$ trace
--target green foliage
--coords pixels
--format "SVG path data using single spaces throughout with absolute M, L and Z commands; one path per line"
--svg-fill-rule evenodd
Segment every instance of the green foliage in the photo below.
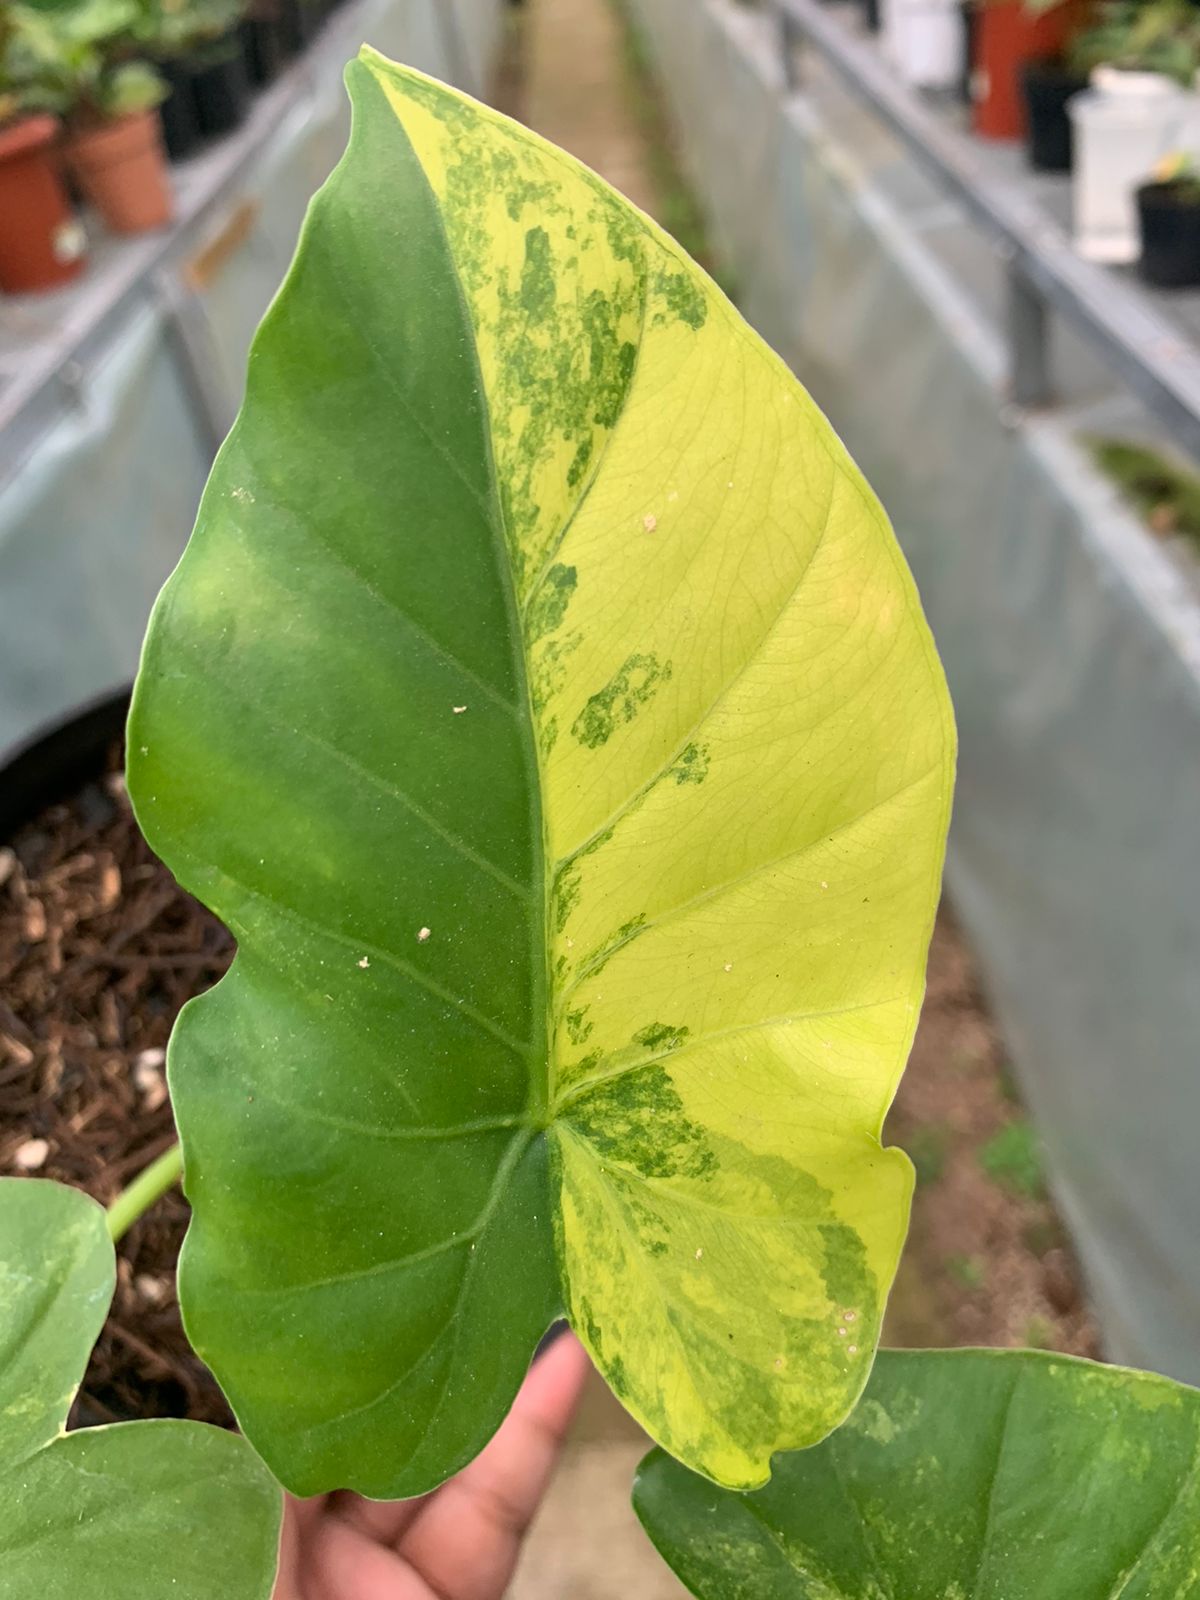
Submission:
M 784 1458 L 767 1488 L 745 1496 L 723 1491 L 655 1451 L 641 1466 L 633 1495 L 637 1512 L 666 1561 L 701 1600 L 1053 1600 L 1196 1600 L 1200 1585 L 1200 1394 L 1160 1377 L 1033 1351 L 881 1352 L 863 1400 L 844 1426 L 817 1448 Z
M 279 1491 L 244 1441 L 222 1430 L 188 1422 L 152 1421 L 65 1432 L 66 1416 L 109 1305 L 115 1281 L 115 1260 L 102 1209 L 81 1193 L 36 1179 L 0 1179 L 0 1505 L 0 1591 L 6 1600 L 75 1600 L 240 1600 L 268 1600 L 274 1576 L 281 1505 Z
M 1078 34 L 1069 45 L 1067 54 L 1070 67 L 1084 76 L 1100 65 L 1164 74 L 1191 90 L 1200 61 L 1200 14 L 1189 0 L 1109 0 L 1098 7 L 1096 23 Z
M 992 1178 L 1014 1192 L 1030 1198 L 1039 1198 L 1046 1192 L 1039 1143 L 1033 1124 L 1024 1118 L 1009 1123 L 980 1148 L 978 1156 L 981 1167 Z
M 914 1029 L 948 812 L 954 740 L 944 683 L 910 580 L 878 504 L 809 397 L 676 244 L 586 170 L 515 124 L 369 51 L 350 70 L 355 125 L 347 157 L 310 209 L 297 259 L 253 346 L 245 408 L 215 467 L 188 552 L 156 607 L 131 716 L 129 791 L 153 847 L 238 936 L 231 975 L 182 1014 L 168 1059 L 195 1217 L 180 1267 L 185 1323 L 262 1455 L 301 1493 L 347 1485 L 384 1497 L 427 1490 L 477 1451 L 501 1419 L 546 1324 L 564 1308 L 618 1396 L 661 1442 L 710 1476 L 741 1487 L 766 1481 L 773 1451 L 814 1442 L 847 1413 L 865 1380 L 907 1219 L 912 1169 L 879 1135 Z
M 75 0 L 69 4 L 44 5 L 8 4 L 0 21 L 0 97 L 7 113 L 41 111 L 85 120 L 119 116 L 157 104 L 165 92 L 161 79 L 148 64 L 134 58 L 139 12 L 138 0 Z
M 1097 463 L 1121 488 L 1157 533 L 1177 532 L 1200 545 L 1200 476 L 1153 448 L 1130 441 L 1111 438 L 1097 438 L 1090 441 Z
M 139 46 L 159 58 L 183 55 L 227 36 L 245 12 L 247 0 L 138 0 L 138 17 L 135 30 Z

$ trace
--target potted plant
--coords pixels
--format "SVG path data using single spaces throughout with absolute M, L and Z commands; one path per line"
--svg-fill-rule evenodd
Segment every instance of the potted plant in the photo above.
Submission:
M 54 89 L 41 72 L 38 52 L 29 48 L 26 26 L 38 19 L 23 6 L 11 5 L 0 14 L 0 290 L 11 294 L 46 290 L 70 281 L 81 271 L 85 258 L 86 236 L 71 207 L 59 173 L 58 144 L 60 124 L 52 109 L 58 105 Z
M 963 12 L 958 0 L 881 0 L 880 11 L 883 44 L 904 81 L 917 88 L 932 89 L 951 89 L 960 82 L 965 51 L 965 29 Z
M 1072 44 L 1072 61 L 1089 76 L 1090 88 L 1068 102 L 1074 135 L 1073 207 L 1076 250 L 1087 259 L 1111 263 L 1131 263 L 1138 255 L 1136 190 L 1149 171 L 1178 144 L 1190 120 L 1190 91 L 1200 59 L 1200 12 L 1187 0 L 1111 0 L 1096 23 Z
M 1034 57 L 1022 63 L 1019 78 L 1024 117 L 1027 155 L 1033 171 L 1066 172 L 1072 168 L 1072 127 L 1067 107 L 1072 97 L 1088 87 L 1088 77 L 1074 62 L 1069 47 L 1056 55 Z
M 201 24 L 190 44 L 188 55 L 200 129 L 207 136 L 218 136 L 232 131 L 242 122 L 249 105 L 250 84 L 245 54 L 238 30 L 243 10 L 242 0 L 204 0 L 193 9 Z
M 1080 8 L 1076 0 L 986 0 L 979 0 L 974 15 L 972 67 L 973 102 L 972 127 L 982 137 L 1001 140 L 1021 138 L 1026 126 L 1020 74 L 1026 61 L 1058 57 L 1075 28 Z
M 166 89 L 149 63 L 136 59 L 135 42 L 138 8 L 135 0 L 80 0 L 75 4 L 25 8 L 24 29 L 25 48 L 54 104 L 62 109 L 67 132 L 63 156 L 75 182 L 114 232 L 129 233 L 159 227 L 171 219 L 172 207 L 156 108 Z
M 127 61 L 102 71 L 73 113 L 65 153 L 69 169 L 83 193 L 114 232 L 130 235 L 167 226 L 173 216 L 173 202 L 157 109 L 167 90 L 161 77 L 147 62 Z
M 1150 182 L 1142 184 L 1136 191 L 1141 243 L 1138 271 L 1145 281 L 1158 287 L 1185 287 L 1200 284 L 1200 173 L 1190 156 L 1177 153 L 1159 163 Z
M 168 152 L 174 160 L 191 153 L 202 138 L 227 133 L 241 123 L 249 102 L 247 47 L 239 30 L 245 8 L 242 0 L 144 0 L 138 34 L 139 42 L 153 57 L 169 88 L 164 124 Z

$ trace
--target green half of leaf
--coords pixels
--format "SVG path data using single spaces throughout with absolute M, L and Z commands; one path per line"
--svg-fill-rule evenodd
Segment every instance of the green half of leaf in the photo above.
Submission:
M 0 1593 L 7 1600 L 165 1600 L 267 1600 L 274 1580 L 281 1509 L 280 1491 L 244 1441 L 218 1429 L 184 1421 L 159 1420 L 64 1432 L 67 1414 L 109 1305 L 115 1279 L 114 1256 L 102 1209 L 80 1192 L 36 1179 L 1 1179 L 0 1189 Z
M 537 1337 L 563 1305 L 612 1386 L 656 1438 L 700 1470 L 737 1487 L 764 1482 L 772 1450 L 816 1441 L 845 1414 L 864 1382 L 907 1218 L 911 1168 L 878 1137 L 914 1028 L 949 805 L 954 740 L 944 684 L 910 579 L 878 505 L 809 397 L 680 249 L 592 174 L 521 127 L 369 51 L 348 70 L 355 115 L 349 152 L 310 210 L 294 265 L 253 346 L 244 411 L 215 466 L 192 541 L 153 618 L 131 719 L 129 783 L 152 845 L 238 936 L 233 972 L 180 1018 L 169 1063 L 195 1217 L 181 1268 L 186 1325 L 254 1442 L 292 1489 L 426 1490 L 480 1449 L 511 1401 Z
M 656 1450 L 642 1463 L 633 1495 L 638 1515 L 669 1565 L 700 1600 L 1068 1600 L 1193 1600 L 1200 1592 L 1200 1393 L 1160 1377 L 1037 1351 L 881 1352 L 862 1401 L 841 1429 L 817 1448 L 784 1457 L 766 1489 L 746 1495 L 721 1490 Z

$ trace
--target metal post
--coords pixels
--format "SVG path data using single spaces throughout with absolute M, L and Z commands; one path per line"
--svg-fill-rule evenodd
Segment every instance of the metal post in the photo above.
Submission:
M 785 6 L 777 3 L 771 6 L 776 31 L 785 87 L 789 93 L 797 90 L 800 86 L 797 56 L 797 48 L 803 36 L 793 16 Z
M 1045 407 L 1053 401 L 1053 386 L 1050 369 L 1049 326 L 1046 301 L 1030 281 L 1016 260 L 1010 260 L 1006 275 L 1007 298 L 1006 315 L 1009 367 L 1009 396 L 1015 404 L 1024 408 Z
M 194 415 L 214 456 L 231 427 L 237 413 L 237 401 L 224 377 L 205 308 L 197 295 L 171 270 L 163 268 L 154 275 L 154 289 L 167 318 L 167 323 L 181 363 Z

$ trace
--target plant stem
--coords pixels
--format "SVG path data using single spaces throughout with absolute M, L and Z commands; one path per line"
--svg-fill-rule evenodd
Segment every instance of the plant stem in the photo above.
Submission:
M 182 1175 L 183 1163 L 181 1147 L 176 1142 L 138 1175 L 130 1185 L 120 1193 L 107 1209 L 107 1224 L 110 1237 L 115 1244 L 140 1216 L 176 1183 Z

